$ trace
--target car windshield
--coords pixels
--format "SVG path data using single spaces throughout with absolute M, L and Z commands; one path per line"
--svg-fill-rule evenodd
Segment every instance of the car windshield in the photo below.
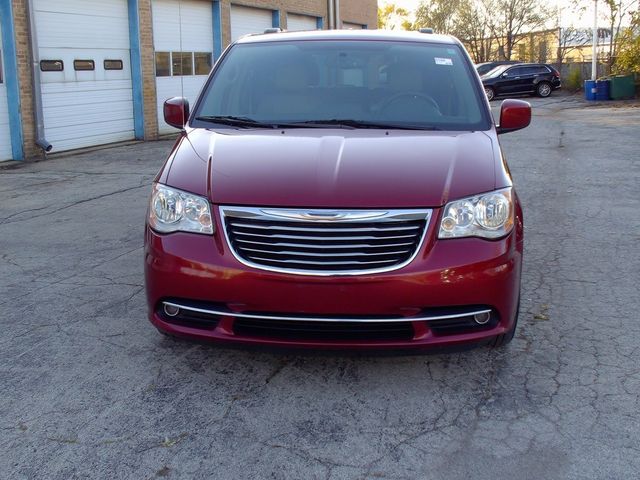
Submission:
M 327 128 L 329 124 L 348 128 L 399 128 L 453 130 L 487 130 L 491 126 L 482 102 L 481 91 L 473 82 L 472 66 L 458 46 L 437 44 L 384 41 L 313 41 L 284 41 L 238 44 L 233 47 L 216 70 L 196 108 L 194 126 L 205 126 L 216 123 L 234 128 L 246 128 L 265 126 Z

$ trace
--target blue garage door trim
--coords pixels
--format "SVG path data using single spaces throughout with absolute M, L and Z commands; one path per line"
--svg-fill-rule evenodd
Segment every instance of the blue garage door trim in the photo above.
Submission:
M 280 23 L 280 11 L 278 10 L 273 10 L 272 13 L 272 27 L 275 28 L 279 28 L 281 24 Z
M 213 45 L 214 63 L 219 58 L 222 52 L 222 21 L 221 2 L 218 0 L 214 0 L 212 4 L 213 14 L 213 31 L 214 47 Z
M 12 155 L 14 160 L 24 160 L 22 123 L 21 112 L 17 63 L 17 58 L 15 46 L 15 34 L 13 20 L 13 14 L 11 0 L 0 0 L 0 22 L 2 33 L 2 43 L 4 64 L 6 76 L 5 82 L 6 86 L 11 137 Z
M 134 130 L 135 138 L 139 140 L 144 139 L 144 106 L 141 53 L 139 11 L 138 0 L 128 0 L 129 28 L 131 65 L 131 74 L 133 101 L 134 117 Z

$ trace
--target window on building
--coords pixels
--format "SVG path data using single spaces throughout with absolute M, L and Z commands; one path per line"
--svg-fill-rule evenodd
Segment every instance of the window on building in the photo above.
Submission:
M 155 58 L 156 76 L 161 77 L 167 76 L 171 76 L 171 56 L 170 52 L 155 52 Z
M 103 65 L 105 70 L 123 70 L 123 61 L 121 60 L 104 60 Z
M 539 46 L 538 61 L 541 62 L 546 62 L 547 58 L 548 51 L 547 42 L 545 41 L 541 41 Z
M 193 52 L 172 52 L 172 76 L 180 76 L 193 75 Z
M 526 45 L 524 44 L 520 44 L 518 47 L 519 51 L 518 54 L 519 60 L 525 61 L 526 59 Z
M 64 64 L 62 60 L 40 60 L 40 70 L 44 72 L 59 72 L 64 70 Z
M 92 60 L 74 60 L 74 70 L 79 71 L 91 71 L 95 70 L 95 62 Z
M 211 69 L 212 63 L 212 53 L 208 52 L 195 52 L 194 55 L 195 71 L 195 75 L 208 75 Z

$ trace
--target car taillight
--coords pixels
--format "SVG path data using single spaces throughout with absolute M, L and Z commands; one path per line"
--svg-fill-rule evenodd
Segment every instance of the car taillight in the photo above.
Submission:
M 560 78 L 560 76 L 559 72 L 554 70 L 553 73 L 554 77 L 559 78 Z

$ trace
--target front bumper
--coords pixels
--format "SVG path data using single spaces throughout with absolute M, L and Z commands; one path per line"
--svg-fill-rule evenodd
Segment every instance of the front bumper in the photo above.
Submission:
M 145 235 L 145 271 L 149 318 L 159 330 L 172 335 L 198 340 L 279 347 L 303 347 L 327 349 L 428 349 L 434 347 L 454 347 L 488 342 L 512 329 L 518 302 L 522 255 L 522 236 L 521 223 L 504 239 L 493 241 L 472 238 L 435 241 L 437 222 L 432 222 L 419 253 L 409 265 L 388 273 L 351 276 L 320 277 L 269 272 L 242 265 L 231 253 L 219 226 L 214 236 L 183 233 L 159 234 L 147 227 Z M 479 328 L 444 330 L 435 327 L 436 323 L 423 319 L 438 313 L 469 312 L 479 308 L 492 310 L 492 321 Z M 163 302 L 194 306 L 204 311 L 213 310 L 218 314 L 215 322 L 177 321 L 164 313 Z M 383 319 L 401 323 L 411 330 L 385 338 L 384 332 L 372 335 L 364 328 L 361 335 L 349 327 L 360 328 L 367 319 Z M 290 331 L 280 334 L 283 323 L 311 329 L 326 322 L 312 323 L 323 319 L 331 321 L 332 328 L 310 334 L 291 335 Z

